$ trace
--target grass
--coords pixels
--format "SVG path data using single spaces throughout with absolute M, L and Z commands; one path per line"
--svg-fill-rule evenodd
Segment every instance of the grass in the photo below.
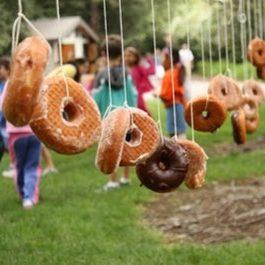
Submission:
M 225 264 L 242 265 L 265 264 L 265 241 L 259 241 L 255 243 L 240 241 L 214 246 L 204 246 L 192 244 L 166 244 L 162 235 L 150 229 L 142 224 L 142 218 L 143 204 L 157 196 L 143 187 L 139 187 L 139 182 L 134 173 L 132 187 L 127 187 L 113 192 L 103 193 L 100 189 L 107 179 L 94 166 L 94 161 L 96 146 L 83 154 L 75 156 L 65 156 L 54 154 L 54 158 L 61 173 L 43 178 L 41 186 L 41 203 L 32 211 L 23 211 L 16 196 L 12 181 L 0 177 L 0 264 L 8 265 L 37 264 L 109 264 L 153 264 L 192 264 L 221 265 Z M 254 176 L 259 177 L 265 175 L 264 150 L 247 153 L 239 153 L 226 156 L 212 156 L 208 163 L 208 182 L 215 180 L 219 181 Z M 230 124 L 228 120 L 223 128 L 214 135 L 196 133 L 196 138 L 204 147 L 208 148 L 213 144 L 223 142 L 232 143 Z M 263 123 L 253 138 L 261 136 L 265 126 Z M 1 170 L 8 166 L 6 157 L 1 165 Z M 154 104 L 150 104 L 151 108 L 155 108 Z M 264 106 L 261 113 L 265 114 Z
M 212 76 L 214 76 L 221 73 L 235 78 L 241 80 L 245 80 L 251 77 L 256 78 L 257 78 L 256 69 L 250 62 L 245 62 L 244 64 L 240 63 L 236 63 L 234 66 L 233 63 L 229 62 L 229 66 L 227 69 L 225 60 L 220 61 L 222 62 L 217 61 L 213 61 L 212 66 L 212 68 L 209 61 L 205 61 L 205 77 L 210 79 L 211 75 L 211 67 L 212 69 Z M 196 64 L 195 73 L 201 76 L 203 76 L 203 65 L 202 61 L 198 61 Z M 220 63 L 221 65 L 221 72 L 220 69 Z M 246 70 L 243 69 L 245 68 Z

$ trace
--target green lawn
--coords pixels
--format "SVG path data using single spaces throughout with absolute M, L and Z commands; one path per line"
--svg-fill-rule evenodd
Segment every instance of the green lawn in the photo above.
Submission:
M 186 244 L 166 244 L 162 235 L 142 225 L 142 204 L 154 198 L 155 194 L 142 187 L 139 187 L 139 182 L 133 173 L 133 186 L 107 193 L 101 192 L 101 188 L 107 179 L 94 167 L 95 147 L 83 154 L 75 156 L 64 156 L 53 154 L 60 173 L 56 175 L 52 175 L 44 178 L 41 187 L 41 202 L 33 211 L 23 211 L 16 196 L 12 181 L 0 177 L 0 264 L 37 264 L 124 264 L 210 264 L 230 264 L 235 265 L 250 264 L 265 264 L 265 241 L 250 243 L 241 241 L 215 246 L 205 246 Z M 234 153 L 228 156 L 211 156 L 208 162 L 208 182 L 265 175 L 265 151 L 261 150 L 248 153 Z M 204 146 L 208 148 L 215 143 L 225 142 L 232 143 L 230 124 L 228 120 L 224 127 L 218 132 L 212 135 L 196 133 L 196 139 Z M 265 130 L 265 123 L 261 127 L 252 138 L 262 135 Z M 1 170 L 8 164 L 5 158 L 1 165 Z M 264 116 L 265 108 L 261 110 Z

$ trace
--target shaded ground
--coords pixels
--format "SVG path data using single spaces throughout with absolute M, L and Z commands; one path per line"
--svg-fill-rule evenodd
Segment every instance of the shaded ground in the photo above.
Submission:
M 227 183 L 213 184 L 199 190 L 195 191 L 180 190 L 171 194 L 163 194 L 158 196 L 156 200 L 147 204 L 145 216 L 146 220 L 151 224 L 151 226 L 160 230 L 165 234 L 168 241 L 181 241 L 194 242 L 206 244 L 225 242 L 240 239 L 252 240 L 265 238 L 265 178 L 243 181 L 235 181 Z

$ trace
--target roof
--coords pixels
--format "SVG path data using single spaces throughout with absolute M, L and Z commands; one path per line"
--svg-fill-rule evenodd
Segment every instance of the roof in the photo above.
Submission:
M 57 18 L 45 18 L 32 21 L 33 25 L 40 31 L 47 40 L 54 40 L 58 38 L 58 37 L 61 30 L 61 35 L 62 37 L 66 37 L 73 31 L 78 27 L 81 27 L 93 40 L 97 42 L 99 41 L 99 37 L 97 35 L 87 23 L 79 16 L 72 16 L 68 17 L 61 17 L 60 22 L 61 23 L 58 23 Z

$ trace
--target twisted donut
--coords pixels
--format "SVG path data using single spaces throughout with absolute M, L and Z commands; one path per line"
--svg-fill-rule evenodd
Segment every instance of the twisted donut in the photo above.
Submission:
M 233 131 L 233 136 L 235 143 L 240 144 L 244 144 L 246 141 L 246 121 L 244 112 L 240 107 L 239 109 L 233 112 L 231 116 L 232 127 Z
M 218 100 L 215 96 L 212 96 L 207 97 L 199 97 L 188 102 L 185 108 L 185 118 L 190 127 L 192 123 L 191 110 L 192 105 L 193 107 L 193 111 L 194 129 L 199 131 L 206 132 L 213 132 L 217 130 L 224 122 L 226 118 L 227 114 L 226 108 L 222 101 Z
M 265 97 L 264 96 L 264 92 L 261 86 L 257 81 L 253 80 L 248 80 L 244 82 L 242 88 L 243 93 L 251 98 L 252 98 L 259 104 L 260 104 L 264 101 Z
M 103 120 L 102 131 L 98 147 L 96 158 L 96 165 L 103 173 L 108 174 L 115 172 L 119 165 L 121 160 L 122 153 L 124 146 L 126 135 L 129 129 L 130 125 L 130 112 L 128 108 L 122 108 L 122 107 L 114 110 L 109 113 L 107 117 Z
M 33 37 L 29 37 L 23 40 L 17 47 L 12 60 L 11 73 L 3 103 L 3 112 L 6 119 L 15 126 L 20 127 L 29 123 L 35 105 L 39 99 L 40 86 L 43 80 L 44 71 L 48 61 L 50 47 L 48 43 L 40 37 L 34 36 Z
M 136 173 L 142 184 L 152 191 L 163 193 L 164 192 L 169 192 L 179 187 L 185 178 L 188 168 L 188 159 L 186 153 L 184 149 L 181 145 L 168 139 L 164 139 L 164 140 L 153 154 L 144 161 L 137 163 L 136 168 Z
M 262 39 L 258 38 L 254 38 L 256 39 L 251 40 L 248 46 L 248 51 L 247 56 L 250 62 L 254 65 L 258 67 L 265 65 L 265 43 Z
M 223 75 L 216 75 L 211 81 L 209 86 L 208 93 L 215 96 L 220 100 L 223 101 L 228 111 L 233 110 L 237 108 L 241 105 L 242 101 L 242 95 L 241 91 L 239 87 L 234 80 L 230 78 Z
M 146 158 L 152 154 L 155 150 L 159 144 L 160 140 L 160 137 L 157 126 L 153 119 L 144 111 L 137 108 L 130 108 L 131 121 L 131 125 L 127 133 L 126 141 L 125 142 L 120 163 L 121 166 L 128 166 L 135 165 L 138 159 Z
M 244 97 L 244 100 L 242 106 L 243 112 L 244 110 L 245 118 L 248 119 L 255 118 L 257 115 L 258 110 L 258 106 L 256 100 L 248 96 L 249 97 Z
M 202 148 L 196 143 L 188 140 L 175 140 L 174 136 L 172 140 L 174 140 L 182 146 L 185 150 L 189 161 L 187 175 L 186 173 L 185 182 L 186 186 L 190 189 L 196 189 L 202 187 L 205 182 L 206 170 L 207 162 L 206 162 L 208 158 L 206 154 Z
M 73 154 L 82 152 L 97 141 L 100 133 L 101 120 L 99 111 L 97 105 L 91 97 L 80 84 L 69 78 L 64 79 L 64 77 L 56 76 L 47 79 L 44 81 L 41 93 L 41 100 L 36 104 L 30 123 L 32 129 L 36 135 L 45 145 L 59 153 L 68 154 Z M 69 93 L 69 97 L 66 96 L 66 90 L 65 81 L 67 82 Z

